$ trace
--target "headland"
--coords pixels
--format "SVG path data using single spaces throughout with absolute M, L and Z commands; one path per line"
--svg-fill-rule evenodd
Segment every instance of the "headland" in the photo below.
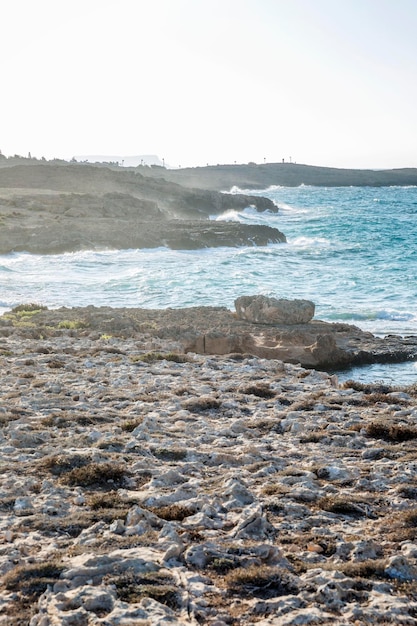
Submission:
M 277 206 L 268 198 L 242 193 L 222 193 L 236 186 L 243 189 L 263 189 L 273 185 L 295 186 L 300 184 L 324 186 L 353 185 L 417 185 L 417 169 L 383 171 L 334 169 L 286 163 L 255 165 L 230 165 L 172 170 L 160 167 L 123 168 L 110 164 L 94 164 L 59 161 L 40 161 L 33 159 L 6 159 L 2 157 L 0 163 L 0 254 L 18 251 L 46 254 L 92 249 L 151 248 L 164 246 L 175 249 L 198 249 L 207 247 L 261 245 L 286 242 L 285 233 L 265 225 L 254 225 L 223 221 L 212 221 L 230 210 L 242 210 L 250 205 L 259 211 L 278 211 Z

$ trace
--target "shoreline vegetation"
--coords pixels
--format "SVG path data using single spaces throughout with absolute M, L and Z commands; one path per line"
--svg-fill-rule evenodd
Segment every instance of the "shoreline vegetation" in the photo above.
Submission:
M 286 243 L 285 233 L 265 225 L 254 225 L 212 220 L 230 210 L 242 210 L 251 205 L 259 211 L 278 211 L 277 206 L 268 198 L 242 193 L 223 193 L 235 187 L 243 189 L 263 189 L 273 185 L 295 186 L 300 184 L 324 186 L 355 185 L 417 185 L 417 170 L 412 168 L 386 171 L 336 169 L 286 163 L 255 165 L 226 165 L 170 170 L 160 166 L 129 168 L 120 167 L 115 164 L 98 164 L 1 157 L 0 165 L 0 255 L 20 250 L 44 255 L 81 250 L 111 248 L 115 249 L 165 247 L 176 249 L 194 249 L 223 246 L 266 245 L 270 243 Z
M 335 376 L 276 358 L 264 358 L 245 352 L 203 355 L 185 347 L 223 343 L 240 329 L 247 342 L 253 332 L 253 348 L 269 335 L 265 324 L 239 323 L 229 310 L 208 307 L 154 311 L 89 307 L 51 311 L 35 305 L 22 305 L 0 318 L 0 365 L 2 374 L 0 488 L 0 607 L 0 623 L 9 626 L 51 626 L 55 624 L 172 625 L 287 626 L 303 623 L 333 624 L 414 624 L 417 617 L 417 490 L 415 480 L 417 425 L 417 389 L 338 382 Z M 306 326 L 322 331 L 331 327 L 314 320 L 301 326 L 287 326 L 287 349 L 298 348 L 289 340 L 306 335 Z M 373 337 L 350 326 L 350 337 L 359 341 L 360 350 Z M 347 327 L 338 325 L 334 340 L 347 342 Z M 271 325 L 270 338 L 284 332 L 283 327 Z M 335 349 L 331 338 L 320 344 Z

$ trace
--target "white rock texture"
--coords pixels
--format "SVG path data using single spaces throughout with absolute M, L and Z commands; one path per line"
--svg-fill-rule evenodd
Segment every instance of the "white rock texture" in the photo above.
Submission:
M 34 327 L 25 326 L 23 332 L 0 337 L 1 394 L 0 399 L 0 625 L 61 626 L 108 626 L 225 624 L 235 626 L 314 624 L 416 624 L 417 539 L 416 482 L 417 397 L 414 389 L 342 387 L 330 375 L 273 359 L 268 360 L 247 355 L 211 356 L 172 354 L 163 339 L 134 336 L 119 336 L 67 329 L 40 337 Z
M 235 306 L 237 315 L 240 319 L 259 324 L 286 324 L 290 325 L 303 324 L 310 322 L 314 315 L 315 310 L 315 306 L 313 302 L 307 300 L 297 299 L 292 300 L 269 297 L 261 295 L 253 296 L 241 296 L 235 300 Z

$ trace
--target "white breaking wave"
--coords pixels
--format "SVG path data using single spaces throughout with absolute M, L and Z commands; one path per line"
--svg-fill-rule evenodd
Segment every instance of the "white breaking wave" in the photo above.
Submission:
M 250 206 L 242 210 L 230 209 L 221 214 L 209 216 L 209 219 L 215 221 L 231 221 L 244 223 L 245 222 L 249 222 L 253 224 L 267 222 L 270 218 L 275 216 L 276 214 L 268 210 L 260 212 L 254 206 Z
M 285 202 L 280 202 L 276 205 L 278 206 L 279 213 L 284 214 L 306 214 L 310 212 L 305 208 L 299 207 L 298 207 L 284 203 Z
M 330 240 L 322 237 L 311 237 L 302 236 L 291 239 L 287 239 L 287 243 L 295 247 L 303 247 L 305 248 L 315 246 L 329 246 L 334 245 Z
M 209 219 L 213 221 L 229 221 L 238 222 L 242 221 L 240 212 L 236 210 L 230 209 L 219 215 L 213 215 L 209 216 Z

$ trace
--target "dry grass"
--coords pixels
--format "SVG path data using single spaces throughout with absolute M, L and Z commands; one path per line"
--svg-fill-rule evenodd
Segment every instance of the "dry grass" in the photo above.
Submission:
M 64 474 L 61 478 L 61 483 L 71 486 L 80 486 L 99 489 L 114 489 L 114 487 L 123 487 L 127 474 L 127 470 L 125 466 L 117 463 L 90 463 L 81 467 L 77 467 Z
M 80 413 L 69 411 L 61 411 L 58 413 L 53 413 L 41 419 L 40 424 L 44 427 L 54 427 L 62 429 L 71 427 L 75 425 L 86 426 L 97 424 L 106 423 L 113 421 L 109 416 L 103 415 L 92 414 L 81 412 Z
M 87 499 L 87 505 L 94 511 L 105 509 L 121 509 L 126 512 L 131 505 L 126 503 L 120 496 L 117 491 L 112 490 L 112 491 L 90 495 Z
M 47 471 L 56 476 L 60 476 L 77 468 L 81 468 L 91 463 L 91 459 L 89 457 L 80 455 L 71 455 L 59 454 L 42 459 L 37 466 L 38 471 L 42 472 Z
M 267 496 L 276 495 L 285 495 L 291 492 L 291 489 L 287 486 L 277 483 L 270 483 L 265 485 L 264 485 L 261 490 L 262 494 Z
M 120 426 L 121 429 L 125 432 L 131 433 L 132 432 L 143 422 L 143 417 L 137 417 L 139 418 L 130 419 L 123 422 Z
M 164 448 L 163 447 L 152 450 L 154 456 L 163 461 L 171 462 L 181 461 L 185 460 L 187 456 L 187 450 L 178 448 Z
M 21 416 L 17 413 L 14 413 L 10 412 L 8 413 L 4 413 L 0 414 L 0 426 L 5 425 L 12 421 L 20 419 Z
M 125 519 L 130 507 L 125 506 L 125 508 L 117 507 L 90 510 L 82 509 L 78 512 L 62 517 L 40 514 L 23 517 L 17 528 L 22 531 L 35 530 L 41 532 L 44 536 L 51 537 L 64 536 L 74 538 L 78 537 L 82 531 L 101 521 L 109 524 L 116 519 Z
M 323 391 L 319 390 L 307 394 L 303 394 L 301 398 L 299 396 L 293 400 L 287 401 L 287 403 L 283 402 L 283 398 L 279 398 L 280 402 L 286 404 L 290 404 L 291 410 L 298 411 L 309 411 L 313 410 L 317 403 L 322 403 L 323 397 Z
M 384 519 L 384 524 L 383 531 L 387 540 L 392 542 L 413 541 L 417 540 L 417 506 L 409 509 L 397 512 Z
M 240 392 L 247 395 L 253 395 L 257 397 L 268 399 L 274 398 L 276 395 L 276 391 L 272 390 L 269 384 L 265 383 L 255 383 L 257 384 L 249 385 L 239 389 Z
M 403 486 L 398 489 L 398 493 L 401 497 L 412 500 L 417 500 L 417 486 L 405 485 L 407 486 Z
M 167 521 L 183 521 L 185 518 L 195 514 L 197 512 L 194 508 L 181 505 L 177 504 L 171 504 L 171 505 L 156 507 L 150 507 L 150 511 L 151 511 L 160 518 Z
M 64 368 L 65 366 L 65 362 L 62 360 L 58 358 L 52 358 L 47 364 L 47 366 L 51 369 L 57 369 Z
M 317 430 L 308 432 L 300 437 L 300 443 L 319 443 L 324 439 L 328 438 L 329 436 L 329 432 L 323 429 L 321 430 Z
M 337 514 L 350 516 L 355 518 L 369 516 L 368 504 L 363 500 L 359 498 L 347 496 L 328 496 L 317 501 L 317 505 L 323 510 Z
M 264 565 L 252 565 L 248 567 L 239 567 L 230 571 L 223 576 L 222 587 L 226 588 L 228 593 L 232 595 L 246 596 L 261 598 L 265 599 L 284 595 L 295 594 L 299 593 L 299 587 L 294 576 L 291 575 L 286 569 L 278 567 L 272 567 Z
M 387 564 L 384 559 L 369 559 L 359 562 L 349 562 L 333 564 L 328 563 L 326 569 L 335 569 L 352 578 L 371 579 L 386 579 L 385 570 Z
M 88 456 L 60 454 L 42 459 L 36 468 L 42 472 L 47 471 L 60 479 L 61 483 L 70 486 L 77 486 L 100 489 L 112 489 L 123 486 L 128 474 L 128 470 L 124 465 L 117 463 L 93 463 Z
M 0 498 L 0 511 L 9 511 L 13 510 L 14 505 L 15 501 L 15 496 L 5 496 Z
M 63 564 L 57 560 L 51 560 L 51 561 L 27 564 L 17 566 L 3 576 L 2 584 L 6 590 L 17 592 L 22 596 L 24 596 L 33 601 L 41 595 L 46 589 L 48 585 L 53 585 L 59 577 L 64 568 Z
M 192 398 L 183 402 L 183 408 L 191 412 L 199 412 L 217 409 L 221 408 L 221 402 L 217 398 L 209 396 L 203 396 L 199 398 Z
M 375 420 L 365 427 L 366 436 L 391 442 L 403 442 L 417 438 L 417 427 L 394 423 L 384 420 Z
M 10 603 L 2 610 L 2 614 L 8 621 L 1 621 L 8 626 L 27 626 L 30 622 L 36 610 L 36 604 L 39 597 L 47 589 L 48 585 L 53 585 L 59 577 L 64 568 L 59 560 L 35 563 L 17 566 L 5 574 L 2 579 L 1 586 L 8 591 L 14 594 L 14 596 Z
M 147 572 L 142 574 L 130 571 L 117 576 L 111 576 L 106 579 L 106 583 L 114 585 L 118 596 L 121 601 L 129 603 L 138 603 L 144 598 L 152 598 L 174 610 L 179 608 L 181 601 L 179 590 L 176 586 L 175 579 L 166 571 Z
M 99 536 L 96 541 L 92 542 L 87 545 L 81 544 L 73 544 L 68 550 L 68 555 L 72 557 L 82 554 L 91 552 L 93 549 L 95 555 L 104 555 L 115 550 L 121 550 L 139 547 L 154 547 L 158 541 L 158 531 L 150 530 L 143 534 L 139 535 L 123 535 L 113 534 L 105 537 Z
M 151 364 L 164 360 L 177 363 L 185 363 L 190 361 L 190 358 L 183 354 L 176 353 L 170 352 L 166 353 L 154 352 L 148 352 L 137 356 L 132 357 L 132 362 L 143 362 Z
M 211 560 L 207 567 L 208 569 L 213 571 L 220 575 L 223 575 L 238 567 L 239 567 L 239 562 L 232 557 L 225 556 L 223 557 L 217 557 Z
M 47 307 L 41 304 L 37 303 L 24 303 L 19 305 L 18 305 L 11 310 L 11 313 L 15 314 L 22 313 L 37 313 L 41 311 L 42 310 L 47 310 Z

